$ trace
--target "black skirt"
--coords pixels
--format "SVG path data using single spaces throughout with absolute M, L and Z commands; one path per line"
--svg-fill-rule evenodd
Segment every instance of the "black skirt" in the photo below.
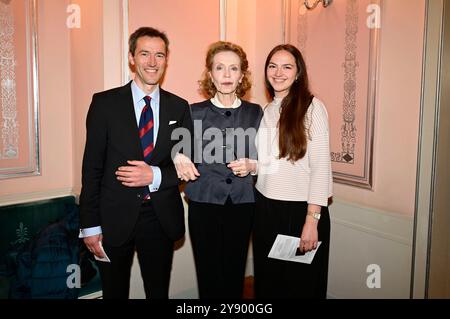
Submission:
M 318 224 L 318 238 L 322 243 L 317 251 L 311 264 L 307 264 L 270 258 L 268 255 L 277 235 L 281 234 L 300 238 L 307 213 L 307 202 L 273 200 L 267 198 L 256 190 L 256 205 L 253 238 L 255 298 L 309 298 L 322 299 L 326 298 L 329 254 L 330 230 L 330 220 L 328 207 L 321 207 L 321 218 Z

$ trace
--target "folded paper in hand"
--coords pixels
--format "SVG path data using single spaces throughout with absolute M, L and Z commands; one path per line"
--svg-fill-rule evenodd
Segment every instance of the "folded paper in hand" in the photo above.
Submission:
M 97 255 L 94 255 L 95 259 L 99 261 L 106 262 L 111 262 L 104 249 L 102 245 L 102 243 L 100 240 L 99 245 L 100 247 L 102 252 L 103 252 L 104 257 L 101 258 L 96 256 Z
M 312 261 L 315 255 L 322 242 L 319 241 L 316 249 L 307 252 L 302 255 L 296 255 L 297 248 L 298 248 L 301 240 L 300 238 L 278 234 L 270 251 L 268 257 L 283 260 L 304 263 L 311 264 Z

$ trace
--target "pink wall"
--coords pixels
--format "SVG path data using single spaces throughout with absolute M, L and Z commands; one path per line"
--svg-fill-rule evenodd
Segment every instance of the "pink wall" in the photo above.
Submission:
M 74 164 L 72 168 L 74 176 L 74 180 L 73 185 L 75 193 L 79 193 L 81 186 L 81 168 L 84 149 L 86 132 L 85 123 L 87 113 L 93 93 L 104 90 L 104 74 L 103 33 L 103 0 L 77 0 L 72 2 L 80 6 L 82 17 L 80 29 L 75 28 L 71 30 L 71 54 L 72 70 L 71 77 L 73 113 L 73 138 Z M 120 65 L 111 65 L 111 68 L 120 68 Z
M 69 1 L 40 0 L 38 4 L 38 29 L 39 57 L 40 113 L 40 126 L 41 176 L 18 178 L 1 181 L 0 198 L 6 195 L 23 194 L 61 189 L 67 189 L 72 187 L 73 179 L 72 169 L 73 165 L 73 153 L 71 95 L 70 80 L 70 52 L 69 31 L 66 27 L 66 8 Z
M 249 67 L 252 73 L 252 88 L 246 97 L 255 102 L 263 106 L 267 103 L 264 86 L 264 64 L 267 55 L 274 46 L 283 42 L 282 31 L 282 14 L 283 12 L 282 1 L 262 1 L 254 0 L 236 1 L 230 1 L 227 13 L 227 40 L 234 42 L 242 46 L 248 55 Z
M 170 52 L 167 70 L 163 87 L 168 90 L 186 99 L 191 103 L 203 100 L 202 96 L 198 94 L 198 87 L 197 82 L 200 78 L 204 67 L 204 62 L 207 46 L 211 43 L 219 40 L 219 1 L 189 0 L 154 1 L 140 0 L 129 0 L 129 29 L 130 33 L 142 26 L 151 26 L 166 32 L 170 42 Z
M 374 162 L 374 191 L 363 190 L 335 183 L 335 195 L 341 199 L 351 202 L 402 214 L 413 216 L 415 200 L 415 188 L 421 88 L 422 59 L 425 4 L 424 0 L 389 0 L 383 2 L 381 16 L 382 20 L 381 25 L 380 67 L 376 111 Z

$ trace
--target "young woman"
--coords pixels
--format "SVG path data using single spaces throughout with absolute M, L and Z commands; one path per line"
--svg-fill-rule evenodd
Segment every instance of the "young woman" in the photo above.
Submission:
M 325 298 L 327 287 L 330 223 L 328 208 L 328 199 L 332 193 L 332 179 L 329 146 L 329 133 L 327 112 L 323 103 L 312 95 L 309 89 L 305 63 L 299 50 L 291 45 L 278 45 L 270 52 L 265 63 L 266 87 L 273 100 L 266 106 L 257 138 L 258 160 L 258 177 L 256 185 L 256 205 L 253 238 L 255 282 L 255 297 L 260 298 Z M 311 265 L 268 258 L 268 255 L 278 233 L 301 238 L 299 250 L 305 252 L 315 249 L 322 242 Z

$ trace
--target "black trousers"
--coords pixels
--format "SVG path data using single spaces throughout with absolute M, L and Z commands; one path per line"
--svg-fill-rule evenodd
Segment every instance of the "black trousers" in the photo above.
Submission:
M 189 227 L 196 268 L 199 294 L 200 299 L 210 298 L 242 298 L 244 280 L 247 255 L 254 212 L 254 204 L 234 204 L 229 200 L 223 205 L 209 204 L 190 201 L 189 206 Z
M 316 253 L 312 263 L 308 264 L 273 259 L 267 257 L 278 233 L 279 234 L 300 237 L 301 235 L 307 212 L 307 202 L 282 201 L 269 199 L 256 191 L 255 222 L 253 232 L 255 298 L 309 298 L 322 299 L 326 298 L 327 286 L 330 232 L 330 219 L 327 206 L 321 208 L 321 218 L 318 224 L 318 238 L 322 243 Z
M 110 259 L 111 263 L 97 261 L 99 268 L 102 282 L 103 296 L 104 299 L 127 299 L 129 295 L 131 268 L 135 250 L 136 250 L 138 258 L 146 296 L 147 299 L 152 298 L 167 299 L 168 295 L 170 276 L 172 266 L 173 254 L 173 241 L 168 238 L 162 228 L 150 202 L 141 208 L 140 214 L 134 230 L 129 240 L 123 245 L 119 247 L 112 247 L 108 245 L 106 241 L 103 245 L 106 253 Z

